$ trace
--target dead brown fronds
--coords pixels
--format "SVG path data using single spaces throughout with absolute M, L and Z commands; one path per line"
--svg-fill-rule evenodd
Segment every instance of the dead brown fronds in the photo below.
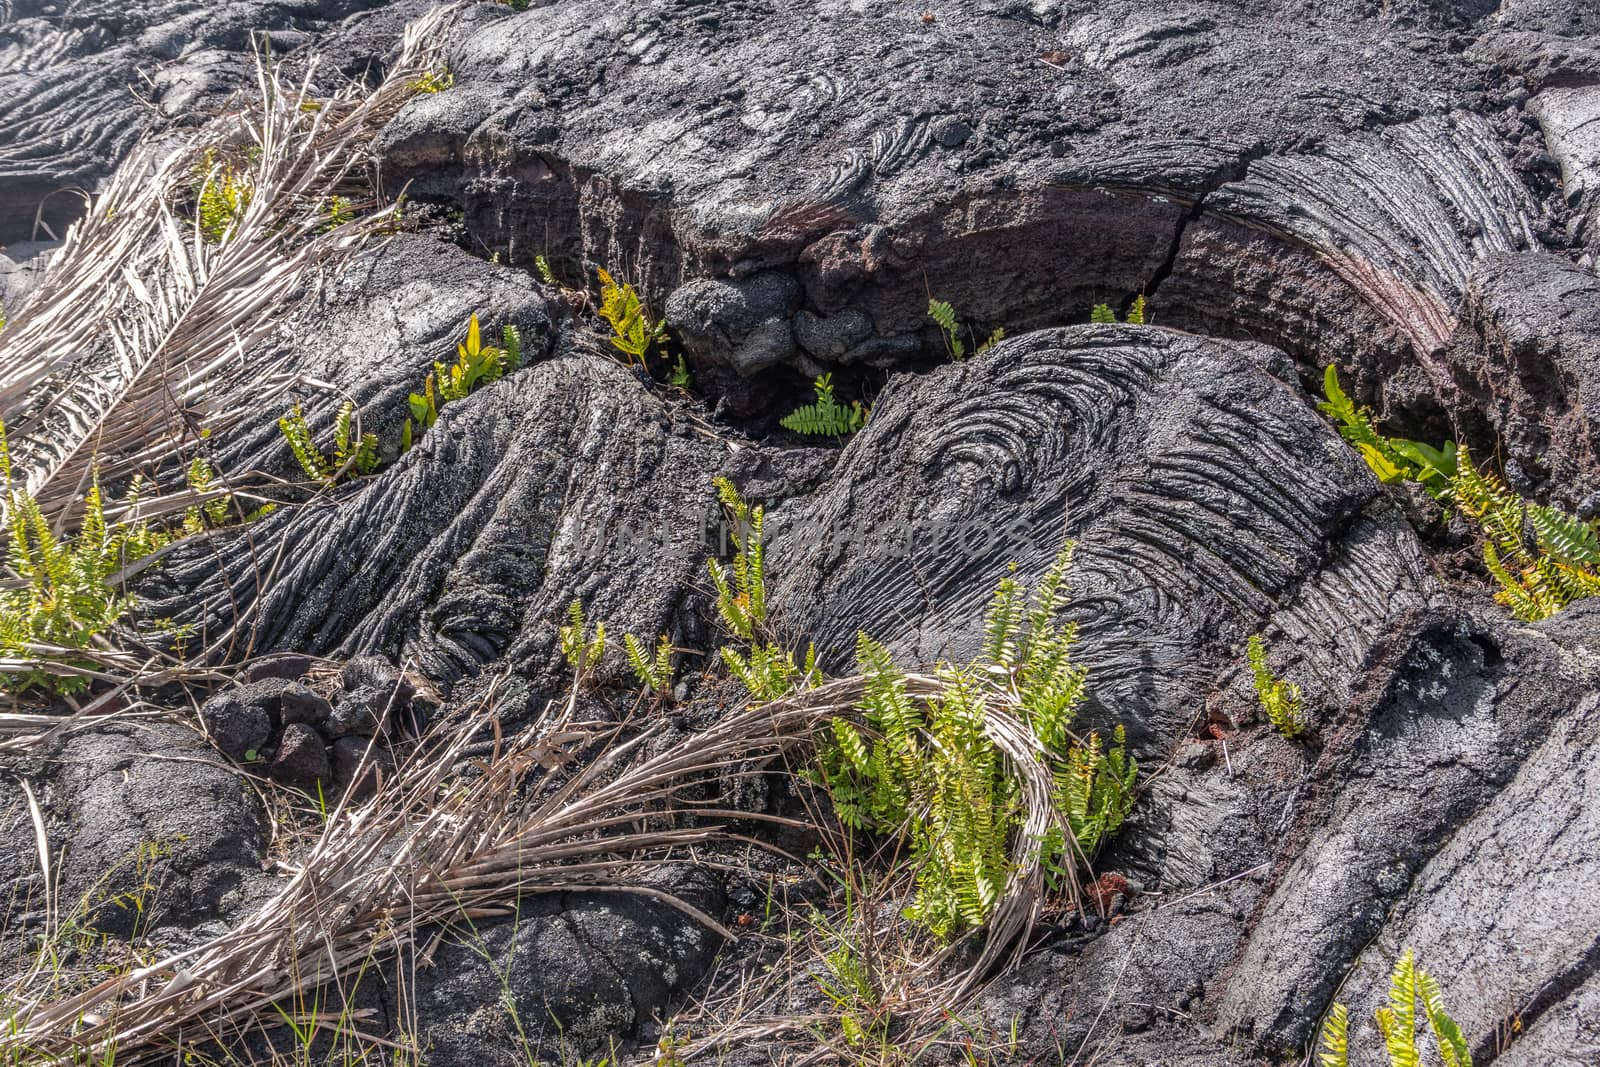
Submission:
M 282 321 L 288 301 L 306 293 L 319 270 L 334 268 L 391 219 L 392 205 L 329 227 L 328 205 L 366 158 L 369 140 L 415 91 L 411 85 L 434 66 L 439 37 L 454 7 L 442 7 L 407 27 L 398 57 L 376 90 L 352 84 L 326 97 L 312 98 L 309 80 L 288 86 L 265 54 L 258 61 L 258 98 L 180 140 L 154 136 L 137 147 L 67 235 L 43 282 L 0 333 L 0 416 L 9 428 L 20 484 L 57 520 L 75 509 L 98 463 L 102 477 L 113 479 L 181 455 L 202 433 L 230 425 L 254 412 L 216 403 L 225 385 L 251 381 L 258 400 L 293 383 L 282 367 L 264 363 L 251 352 Z M 249 191 L 237 214 L 220 231 L 209 233 L 188 216 L 188 205 L 224 171 L 219 152 L 237 156 L 235 179 Z
M 741 710 L 652 756 L 656 725 L 625 739 L 615 731 L 555 729 L 562 705 L 553 705 L 549 719 L 497 743 L 491 755 L 458 772 L 469 744 L 497 726 L 489 703 L 474 716 L 440 727 L 368 801 L 338 804 L 293 874 L 273 900 L 230 932 L 196 949 L 155 961 L 65 998 L 31 998 L 27 989 L 12 990 L 13 1032 L 0 1046 L 23 1064 L 115 1050 L 118 1064 L 147 1062 L 169 1052 L 174 1041 L 276 1023 L 278 1005 L 293 1002 L 338 979 L 348 979 L 377 954 L 401 950 L 425 931 L 450 923 L 511 914 L 522 895 L 601 888 L 639 893 L 670 901 L 700 922 L 733 937 L 717 920 L 636 881 L 641 866 L 678 856 L 723 834 L 714 820 L 751 816 L 696 799 L 692 786 L 732 775 L 766 773 L 792 752 L 809 751 L 815 735 L 837 716 L 854 716 L 865 682 L 852 677 L 772 703 Z M 924 1004 L 953 1003 L 1014 952 L 1041 906 L 1042 889 L 1035 848 L 1019 841 L 1016 873 L 976 951 L 961 943 L 932 949 L 905 970 L 908 992 L 895 995 L 897 1003 L 911 1004 L 913 986 Z M 1015 763 L 1029 804 L 1046 797 L 1047 777 L 1001 706 L 993 712 L 993 737 Z M 911 693 L 933 696 L 942 682 L 915 674 L 907 679 Z M 1047 803 L 1028 817 L 1030 827 L 1047 825 L 1054 816 Z M 580 749 L 593 754 L 581 768 L 571 755 Z
M 16 493 L 32 497 L 58 531 L 74 525 L 91 486 L 145 473 L 168 491 L 104 510 L 107 521 L 160 522 L 229 495 L 239 516 L 261 500 L 222 476 L 215 487 L 174 489 L 172 476 L 208 433 L 236 424 L 298 379 L 258 345 L 283 321 L 289 304 L 313 294 L 319 274 L 340 268 L 372 235 L 393 225 L 394 205 L 330 218 L 329 207 L 367 165 L 370 140 L 415 91 L 413 84 L 434 66 L 442 29 L 455 8 L 447 5 L 409 25 L 386 79 L 374 90 L 354 83 L 323 97 L 311 94 L 313 62 L 301 84 L 289 85 L 264 51 L 257 59 L 257 99 L 240 103 L 190 135 L 152 136 L 138 146 L 67 234 L 42 283 L 0 333 L 0 422 L 6 427 Z M 103 640 L 68 657 L 43 645 L 14 651 L 0 669 L 72 675 L 98 683 L 162 684 L 185 674 L 177 658 Z M 159 558 L 159 552 L 144 556 L 111 580 L 116 585 Z M 221 401 L 249 382 L 250 407 Z M 218 216 L 218 188 L 230 189 Z

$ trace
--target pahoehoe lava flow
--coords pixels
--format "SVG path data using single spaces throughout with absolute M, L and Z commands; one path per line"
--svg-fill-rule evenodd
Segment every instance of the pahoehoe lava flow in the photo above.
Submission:
M 0 1063 L 405 1065 L 940 1063 L 1201 1067 L 1417 1063 L 1531 1066 L 1600 1064 L 1600 712 L 1600 4 L 1579 0 L 464 0 L 0 1 L 0 540 Z M 1410 1018 L 1407 961 L 1427 971 Z

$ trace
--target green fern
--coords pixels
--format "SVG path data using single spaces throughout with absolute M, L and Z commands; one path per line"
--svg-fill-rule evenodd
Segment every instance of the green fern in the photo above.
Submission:
M 1139 325 L 1146 325 L 1147 310 L 1146 299 L 1142 293 L 1135 298 L 1124 321 L 1128 324 Z M 1098 324 L 1111 324 L 1119 321 L 1115 312 L 1109 304 L 1095 304 L 1091 311 L 1090 322 Z
M 588 678 L 603 658 L 606 641 L 606 630 L 603 622 L 598 623 L 590 631 L 581 602 L 575 599 L 569 606 L 567 613 L 568 621 L 559 628 L 560 647 L 564 658 L 580 683 Z
M 1335 1004 L 1329 1013 L 1322 1027 L 1320 1041 L 1323 1050 L 1319 1058 L 1321 1067 L 1348 1067 L 1348 1011 L 1343 1005 Z
M 347 400 L 341 407 L 335 419 L 332 458 L 328 456 L 314 441 L 300 404 L 296 402 L 290 412 L 278 420 L 278 426 L 296 460 L 309 479 L 330 487 L 345 478 L 373 473 L 378 463 L 376 435 L 369 433 L 357 433 L 354 426 L 355 410 L 353 402 Z
M 814 685 L 820 681 L 820 673 L 816 666 L 814 646 L 809 648 L 803 665 L 795 664 L 793 653 L 769 643 L 752 644 L 744 654 L 729 645 L 719 648 L 719 655 L 732 676 L 744 686 L 753 702 L 758 704 L 771 702 L 790 695 L 803 684 Z
M 1305 731 L 1306 722 L 1301 703 L 1301 693 L 1297 684 L 1275 678 L 1267 664 L 1264 640 L 1258 635 L 1252 635 L 1247 642 L 1247 659 L 1252 672 L 1255 689 L 1262 708 L 1272 726 L 1285 738 L 1295 739 Z
M 960 362 L 966 358 L 967 348 L 962 336 L 973 337 L 971 330 L 961 325 L 957 319 L 953 306 L 949 302 L 930 299 L 928 313 L 942 331 L 947 350 L 953 361 Z M 981 343 L 976 346 L 975 354 L 980 355 L 1005 338 L 1004 328 L 997 328 Z
M 841 436 L 856 432 L 863 426 L 868 412 L 858 400 L 848 408 L 836 403 L 830 374 L 824 374 L 814 381 L 816 400 L 814 404 L 802 406 L 780 420 L 780 425 L 794 432 L 808 435 Z
M 434 366 L 441 403 L 463 399 L 479 385 L 494 382 L 516 365 L 509 349 L 482 345 L 480 325 L 477 316 L 470 315 L 466 340 L 458 345 L 458 357 L 456 362 L 448 367 L 436 362 Z M 520 361 L 520 338 L 513 327 L 505 327 L 515 349 L 515 359 Z
M 1462 514 L 1476 523 L 1482 536 L 1485 566 L 1499 588 L 1495 597 L 1517 617 L 1531 622 L 1546 618 L 1575 601 L 1600 595 L 1600 524 L 1585 521 L 1558 509 L 1525 501 L 1510 490 L 1495 473 L 1477 470 L 1466 447 L 1449 441 L 1439 450 L 1419 442 L 1387 437 L 1378 432 L 1368 412 L 1357 408 L 1340 387 L 1335 367 L 1329 365 L 1324 376 L 1324 400 L 1317 406 L 1340 424 L 1340 434 L 1358 450 L 1382 482 L 1416 481 L 1438 500 L 1454 504 Z
M 643 642 L 630 633 L 623 637 L 629 664 L 642 685 L 659 699 L 663 701 L 671 697 L 674 673 L 672 660 L 674 649 L 668 637 L 661 634 L 653 656 Z
M 408 83 L 407 88 L 416 93 L 433 94 L 443 92 L 453 87 L 454 83 L 454 74 L 446 68 L 442 68 L 437 71 L 429 71 Z
M 467 336 L 458 346 L 458 359 L 448 367 L 436 360 L 433 371 L 425 377 L 422 391 L 408 396 L 409 416 L 402 427 L 400 451 L 405 453 L 413 447 L 419 430 L 424 433 L 437 422 L 439 411 L 447 402 L 463 399 L 481 385 L 489 384 L 520 367 L 522 359 L 522 339 L 518 327 L 509 324 L 502 326 L 500 347 L 482 345 L 479 320 L 475 313 L 469 317 Z
M 1013 867 L 1022 813 L 1016 783 L 985 729 L 988 701 L 1015 694 L 1024 721 L 1048 756 L 1055 785 L 1053 800 L 1063 827 L 1041 844 L 1046 871 L 1059 878 L 1081 855 L 1088 856 L 1120 826 L 1132 805 L 1137 768 L 1118 729 L 1109 747 L 1096 734 L 1080 741 L 1070 731 L 1071 721 L 1084 696 L 1085 671 L 1069 657 L 1077 628 L 1056 618 L 1065 605 L 1072 546 L 1067 545 L 1030 596 L 1012 572 L 999 585 L 987 616 L 983 654 L 965 667 L 940 664 L 941 692 L 937 698 L 920 702 L 909 697 L 903 676 L 884 647 L 863 634 L 857 637 L 857 665 L 867 684 L 858 708 L 861 725 L 837 718 L 819 752 L 821 774 L 842 824 L 854 829 L 905 836 L 915 873 L 916 894 L 905 915 L 942 937 L 984 923 L 1002 894 Z
M 91 664 L 71 653 L 93 647 L 126 616 L 134 601 L 111 584 L 115 575 L 128 565 L 170 544 L 173 536 L 142 521 L 107 523 L 103 495 L 96 480 L 85 495 L 79 531 L 74 535 L 58 535 L 31 494 L 15 484 L 4 422 L 0 422 L 0 480 L 3 484 L 8 566 L 19 581 L 14 587 L 0 589 L 0 655 L 18 659 L 53 660 L 69 666 L 86 667 Z M 42 667 L 0 675 L 0 688 L 17 694 L 36 687 L 63 694 L 79 693 L 88 685 L 84 678 L 58 674 Z M 126 514 L 136 514 L 143 484 L 136 477 L 122 503 Z
M 355 216 L 351 201 L 345 197 L 336 195 L 331 197 L 325 213 L 328 220 L 324 226 L 325 230 L 331 231 L 353 220 Z
M 651 347 L 666 337 L 664 320 L 651 321 L 632 284 L 618 284 L 610 273 L 602 269 L 598 273 L 602 288 L 599 314 L 613 329 L 612 345 L 625 355 L 627 364 L 631 367 L 636 360 L 642 365 Z
M 692 377 L 681 352 L 677 357 L 676 362 L 671 370 L 669 380 L 671 385 L 678 389 L 685 390 L 689 389 L 692 383 Z
M 208 149 L 203 159 L 195 168 L 196 217 L 195 224 L 206 243 L 220 243 L 231 234 L 252 200 L 253 192 L 247 172 L 226 161 L 221 161 L 215 149 Z
M 753 641 L 766 620 L 766 594 L 763 539 L 764 509 L 760 504 L 752 508 L 739 495 L 730 480 L 720 477 L 713 480 L 717 494 L 731 521 L 731 536 L 735 549 L 731 569 L 716 560 L 708 560 L 708 568 L 717 596 L 718 612 L 727 628 L 744 641 Z
M 1465 447 L 1460 449 L 1461 463 L 1451 491 L 1459 511 L 1476 522 L 1483 534 L 1485 566 L 1500 587 L 1496 598 L 1521 620 L 1536 621 L 1550 616 L 1575 601 L 1600 595 L 1600 572 L 1592 561 L 1597 558 L 1596 526 L 1559 510 L 1523 501 L 1493 473 L 1476 469 Z
M 556 286 L 557 282 L 552 268 L 546 256 L 541 254 L 536 256 L 534 261 L 536 272 L 543 283 L 550 286 Z
M 1470 1052 L 1462 1030 L 1445 1009 L 1440 985 L 1433 976 L 1416 964 L 1413 950 L 1407 949 L 1392 971 L 1387 1006 L 1377 1009 L 1375 1014 L 1390 1067 L 1421 1067 L 1423 1060 L 1418 1041 L 1417 1009 L 1419 1001 L 1443 1067 L 1473 1067 Z M 1334 1004 L 1321 1028 L 1320 1041 L 1323 1051 L 1320 1058 L 1321 1067 L 1348 1067 L 1348 1011 L 1343 1005 Z
M 232 494 L 224 492 L 219 496 L 190 506 L 185 510 L 182 525 L 183 535 L 194 535 L 226 524 L 232 503 Z M 186 469 L 186 481 L 190 490 L 197 494 L 206 495 L 218 490 L 217 475 L 210 463 L 202 457 L 195 457 Z

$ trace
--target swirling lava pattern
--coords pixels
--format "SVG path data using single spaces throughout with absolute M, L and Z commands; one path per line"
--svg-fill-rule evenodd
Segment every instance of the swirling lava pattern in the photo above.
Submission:
M 816 637 L 820 652 L 835 665 L 847 661 L 856 631 L 872 633 L 910 661 L 971 654 L 977 642 L 988 596 L 1013 560 L 1024 578 L 1037 578 L 1066 538 L 1078 541 L 1071 614 L 1080 624 L 1082 658 L 1090 665 L 1094 710 L 1144 739 L 1171 738 L 1198 713 L 1221 649 L 1240 641 L 1283 607 L 1288 619 L 1313 621 L 1333 597 L 1351 617 L 1386 617 L 1398 600 L 1416 600 L 1427 580 L 1416 566 L 1383 567 L 1367 582 L 1335 581 L 1332 592 L 1320 589 L 1323 568 L 1381 533 L 1408 543 L 1396 516 L 1365 515 L 1377 486 L 1360 462 L 1308 405 L 1280 353 L 1138 326 L 1090 326 L 1033 333 L 927 378 L 896 380 L 826 486 L 784 509 L 769 561 L 785 628 Z

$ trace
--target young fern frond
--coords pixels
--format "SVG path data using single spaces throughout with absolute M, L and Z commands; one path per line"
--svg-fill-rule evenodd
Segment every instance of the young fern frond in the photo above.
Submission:
M 636 359 L 642 366 L 652 345 L 666 338 L 664 319 L 652 323 L 632 284 L 618 284 L 611 274 L 602 269 L 597 273 L 602 286 L 599 314 L 613 329 L 612 346 L 625 355 L 627 365 L 632 366 Z
M 780 420 L 780 425 L 794 432 L 814 436 L 843 436 L 861 430 L 868 413 L 859 401 L 854 401 L 849 408 L 836 403 L 830 374 L 824 374 L 814 381 L 815 403 L 798 408 Z
M 1016 565 L 1012 563 L 1009 575 L 998 584 L 985 619 L 983 653 L 988 660 L 1008 668 L 1017 665 L 1017 646 L 1025 611 L 1024 591 L 1015 576 Z
M 501 347 L 483 345 L 479 320 L 475 313 L 470 316 L 465 341 L 458 343 L 457 360 L 448 366 L 436 360 L 424 380 L 422 391 L 408 394 L 409 415 L 402 427 L 400 450 L 403 454 L 412 448 L 420 432 L 425 432 L 437 422 L 440 408 L 449 402 L 463 399 L 481 385 L 492 383 L 520 366 L 522 359 L 522 339 L 518 327 L 508 324 L 501 327 Z M 372 454 L 375 460 L 375 441 Z
M 212 499 L 185 508 L 182 530 L 185 535 L 192 535 L 226 524 L 232 500 L 231 494 L 225 493 Z M 209 494 L 217 489 L 217 474 L 208 461 L 201 457 L 195 457 L 186 468 L 186 482 L 190 490 L 197 494 Z
M 624 643 L 629 664 L 641 685 L 661 699 L 669 698 L 672 692 L 673 674 L 672 657 L 674 650 L 667 635 L 660 635 L 653 656 L 643 642 L 630 633 L 624 636 Z
M 568 621 L 559 628 L 560 647 L 564 657 L 580 683 L 586 679 L 600 662 L 604 654 L 606 634 L 604 622 L 597 623 L 591 633 L 581 602 L 575 599 L 569 606 L 567 612 Z
M 1124 320 L 1125 324 L 1146 325 L 1147 313 L 1146 297 L 1141 293 L 1134 300 Z M 1110 305 L 1102 303 L 1093 306 L 1090 319 L 1091 323 L 1102 324 L 1116 323 L 1119 321 L 1115 312 Z
M 961 362 L 966 358 L 967 346 L 962 334 L 975 339 L 973 332 L 958 321 L 953 307 L 949 302 L 929 299 L 928 316 L 940 327 L 948 354 L 954 362 Z M 985 340 L 977 345 L 974 354 L 981 355 L 1005 338 L 1004 328 L 996 328 Z
M 759 505 L 752 508 L 739 495 L 731 480 L 719 477 L 712 482 L 731 521 L 730 535 L 736 551 L 730 568 L 715 560 L 708 560 L 708 568 L 717 596 L 719 614 L 730 631 L 745 641 L 754 641 L 758 629 L 766 622 L 766 594 L 764 560 L 764 508 Z
M 372 473 L 378 462 L 376 436 L 370 433 L 356 435 L 354 429 L 354 403 L 347 400 L 341 407 L 335 419 L 332 459 L 315 443 L 298 400 L 289 413 L 278 420 L 278 426 L 298 463 L 309 479 L 331 488 L 342 478 Z
M 1463 1031 L 1446 1010 L 1443 1003 L 1442 991 L 1436 978 L 1422 968 L 1416 968 L 1416 986 L 1438 1050 L 1444 1067 L 1471 1067 L 1471 1056 Z
M 999 585 L 986 622 L 984 653 L 969 666 L 939 665 L 940 691 L 934 698 L 913 700 L 908 695 L 905 678 L 882 645 L 863 634 L 857 637 L 857 665 L 866 682 L 858 707 L 863 726 L 836 719 L 830 743 L 821 746 L 822 777 L 845 826 L 905 837 L 915 872 L 916 895 L 904 914 L 942 938 L 986 921 L 1005 892 L 1015 864 L 1022 817 L 1020 791 L 1009 764 L 986 730 L 991 701 L 1015 705 L 1051 769 L 1057 826 L 1036 844 L 1048 879 L 1059 882 L 1080 855 L 1089 855 L 1122 824 L 1132 805 L 1137 766 L 1125 752 L 1125 736 L 1119 728 L 1110 747 L 1094 734 L 1080 744 L 1069 729 L 1082 696 L 1086 672 L 1069 658 L 1076 627 L 1056 620 L 1065 603 L 1071 545 L 1065 547 L 1031 596 L 1012 572 Z
M 333 468 L 336 474 L 352 470 L 360 474 L 370 474 L 377 464 L 377 440 L 375 435 L 369 432 L 357 435 L 354 429 L 354 402 L 346 401 L 341 407 L 335 421 Z
M 1493 472 L 1476 468 L 1466 447 L 1448 441 L 1442 449 L 1379 434 L 1368 413 L 1356 407 L 1339 385 L 1336 368 L 1328 366 L 1324 379 L 1325 400 L 1317 406 L 1340 423 L 1340 433 L 1358 449 L 1381 481 L 1413 480 L 1437 499 L 1452 502 L 1463 515 L 1475 522 L 1482 536 L 1485 567 L 1499 588 L 1495 598 L 1520 619 L 1533 622 L 1550 616 L 1574 601 L 1600 595 L 1600 523 L 1588 522 L 1555 508 L 1524 501 Z
M 1418 993 L 1413 953 L 1408 949 L 1396 966 L 1391 976 L 1388 1007 L 1377 1009 L 1376 1017 L 1392 1067 L 1421 1067 L 1421 1056 L 1416 1043 L 1415 1010 Z
M 1335 1004 L 1329 1012 L 1321 1030 L 1320 1041 L 1322 1048 L 1319 1058 L 1320 1067 L 1349 1067 L 1348 1052 L 1348 1011 L 1343 1005 Z
M 1301 702 L 1301 693 L 1298 685 L 1275 677 L 1267 664 L 1265 644 L 1260 635 L 1252 635 L 1247 642 L 1247 660 L 1252 672 L 1255 690 L 1264 713 L 1273 727 L 1285 738 L 1294 739 L 1304 732 L 1306 721 Z
M 332 469 L 325 457 L 313 441 L 300 404 L 296 402 L 290 412 L 278 420 L 279 429 L 289 446 L 293 455 L 308 478 L 323 483 L 332 477 Z
M 228 161 L 220 160 L 214 149 L 208 149 L 203 160 L 195 167 L 194 178 L 196 185 L 196 225 L 203 239 L 209 244 L 219 244 L 231 234 L 253 198 L 253 190 L 246 172 Z
M 96 479 L 89 484 L 77 534 L 57 535 L 36 499 L 14 483 L 4 424 L 0 421 L 0 485 L 3 489 L 8 537 L 6 560 L 19 581 L 8 588 L 0 588 L 0 656 L 27 661 L 52 661 L 71 666 L 90 666 L 65 650 L 87 650 L 122 620 L 134 601 L 109 583 L 121 568 L 169 544 L 173 536 L 136 519 L 114 524 L 105 518 L 105 499 Z M 68 695 L 85 689 L 86 679 L 51 671 L 42 666 L 0 675 L 0 688 L 16 694 L 35 687 Z M 136 478 L 124 502 L 128 514 L 134 515 L 142 485 Z M 50 651 L 41 653 L 38 646 L 48 646 Z
M 1376 1010 L 1375 1016 L 1390 1067 L 1420 1067 L 1424 1062 L 1417 1038 L 1417 1006 L 1420 1002 L 1443 1067 L 1473 1067 L 1470 1051 L 1463 1032 L 1444 1007 L 1441 989 L 1436 979 L 1416 963 L 1413 951 L 1408 948 L 1392 970 L 1387 1005 Z M 1349 1067 L 1348 1012 L 1344 1005 L 1334 1003 L 1321 1029 L 1319 1067 Z
M 800 684 L 815 684 L 818 679 L 814 648 L 809 651 L 804 666 L 796 666 L 792 653 L 771 644 L 755 644 L 750 647 L 747 655 L 729 646 L 720 647 L 719 654 L 731 675 L 741 682 L 755 703 L 766 703 L 780 699 L 793 693 Z
M 1528 505 L 1527 517 L 1543 553 L 1559 563 L 1576 568 L 1600 566 L 1600 534 L 1593 523 L 1548 506 Z
M 928 310 L 929 315 L 943 332 L 947 349 L 953 361 L 960 362 L 964 360 L 966 354 L 965 345 L 961 338 L 962 329 L 956 317 L 953 307 L 949 302 L 930 299 Z

